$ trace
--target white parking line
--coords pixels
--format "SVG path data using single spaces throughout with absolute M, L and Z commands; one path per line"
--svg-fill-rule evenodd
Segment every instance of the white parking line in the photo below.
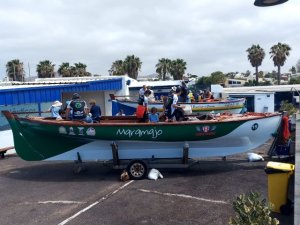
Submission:
M 186 198 L 193 199 L 197 200 L 204 201 L 212 203 L 225 204 L 230 204 L 227 202 L 219 200 L 215 200 L 202 198 L 197 197 L 183 194 L 178 194 L 166 193 L 155 191 L 142 189 L 138 189 L 139 191 L 147 193 L 152 193 L 162 195 L 168 196 L 172 196 Z
M 50 204 L 48 203 L 53 204 L 82 204 L 87 202 L 72 201 L 38 201 L 38 204 Z
M 118 192 L 119 191 L 123 189 L 134 181 L 135 180 L 132 180 L 130 181 L 117 189 L 114 191 L 110 193 L 109 193 L 103 197 L 99 200 L 95 202 L 83 209 L 78 212 L 72 216 L 68 218 L 57 225 L 63 225 L 67 223 L 81 214 L 88 210 L 94 206 L 107 199 Z

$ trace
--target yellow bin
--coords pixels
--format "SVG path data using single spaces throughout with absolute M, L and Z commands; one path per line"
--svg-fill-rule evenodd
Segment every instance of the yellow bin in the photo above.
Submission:
M 268 196 L 269 202 L 271 206 L 271 210 L 274 212 L 280 213 L 280 207 L 286 204 L 287 204 L 288 196 L 288 187 L 289 179 L 290 175 L 292 175 L 294 170 L 294 166 L 293 164 L 274 162 L 268 162 L 266 166 L 265 171 L 267 173 L 268 177 Z

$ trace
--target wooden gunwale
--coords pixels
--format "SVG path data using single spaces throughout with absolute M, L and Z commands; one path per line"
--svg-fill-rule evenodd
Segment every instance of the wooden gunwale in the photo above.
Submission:
M 129 126 L 174 126 L 202 124 L 226 123 L 239 122 L 244 121 L 248 121 L 266 118 L 268 117 L 272 117 L 280 115 L 281 114 L 260 114 L 258 115 L 251 115 L 247 116 L 235 117 L 231 119 L 225 118 L 220 117 L 219 119 L 206 120 L 188 121 L 161 122 L 157 123 L 141 122 L 136 121 L 134 122 L 120 122 L 116 123 L 112 122 L 107 122 L 104 120 L 99 123 L 87 123 L 79 121 L 54 120 L 48 120 L 41 117 L 29 118 L 25 118 L 11 117 L 16 119 L 16 120 L 29 122 L 37 124 L 50 125 L 55 125 L 59 126 L 64 125 L 72 126 L 95 127 L 116 126 L 120 126 L 124 125 Z M 111 120 L 114 121 L 118 121 L 116 120 Z M 120 121 L 122 120 L 117 120 Z

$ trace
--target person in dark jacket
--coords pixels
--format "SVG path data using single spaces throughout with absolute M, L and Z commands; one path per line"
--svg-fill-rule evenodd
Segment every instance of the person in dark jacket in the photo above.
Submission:
M 96 105 L 96 101 L 93 99 L 92 98 L 89 102 L 90 106 L 90 111 L 93 122 L 100 122 L 101 112 L 101 110 L 100 106 Z
M 93 122 L 91 118 L 91 117 L 88 116 L 88 110 L 86 102 L 84 100 L 80 99 L 80 95 L 78 93 L 74 93 L 72 97 L 72 99 L 70 103 L 68 104 L 66 112 L 66 119 L 69 120 L 79 120 L 84 121 L 88 123 L 92 123 Z M 71 109 L 72 111 L 71 119 L 69 116 L 70 114 Z

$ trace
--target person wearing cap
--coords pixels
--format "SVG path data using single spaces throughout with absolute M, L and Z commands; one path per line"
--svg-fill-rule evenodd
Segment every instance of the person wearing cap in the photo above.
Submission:
M 57 119 L 57 120 L 62 119 L 61 115 L 62 111 L 61 109 L 62 103 L 60 101 L 56 100 L 56 102 L 55 100 L 49 109 L 48 112 L 51 112 L 51 117 L 53 117 Z
M 73 120 L 79 120 L 84 121 L 88 123 L 92 123 L 93 121 L 91 117 L 89 116 L 88 115 L 88 108 L 86 102 L 79 97 L 81 96 L 77 93 L 74 93 L 72 97 L 72 99 L 70 103 L 68 104 L 66 112 L 66 119 L 68 120 L 72 119 Z M 70 112 L 72 109 L 72 114 L 70 119 Z
M 93 121 L 95 122 L 99 122 L 100 120 L 101 114 L 101 110 L 100 106 L 96 105 L 96 101 L 93 99 L 92 98 L 89 102 L 90 106 L 90 113 Z

